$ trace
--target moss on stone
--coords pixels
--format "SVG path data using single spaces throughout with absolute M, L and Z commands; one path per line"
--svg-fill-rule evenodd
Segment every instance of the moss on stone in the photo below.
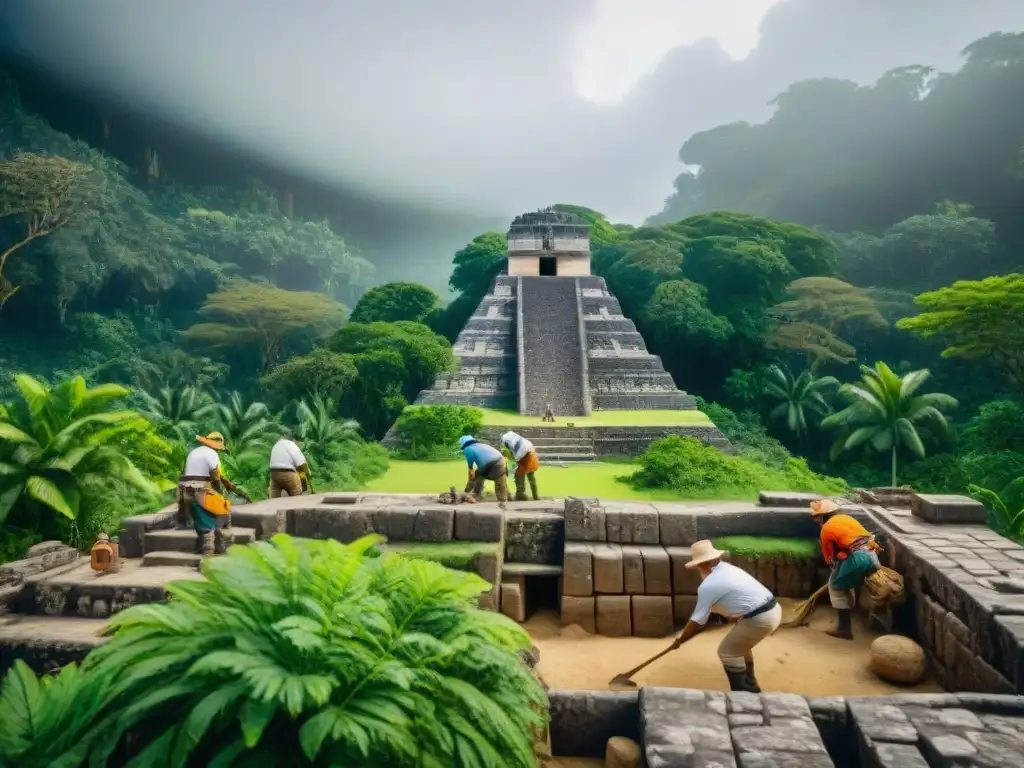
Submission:
M 727 536 L 714 540 L 714 545 L 719 549 L 725 550 L 734 555 L 751 559 L 758 558 L 779 558 L 786 557 L 796 559 L 814 559 L 820 556 L 819 542 L 814 539 L 766 537 L 754 536 Z
M 495 542 L 479 542 L 453 541 L 451 542 L 401 542 L 385 544 L 382 548 L 387 552 L 399 552 L 414 557 L 439 563 L 447 567 L 464 570 L 470 568 L 476 556 L 482 554 L 500 554 L 501 543 Z

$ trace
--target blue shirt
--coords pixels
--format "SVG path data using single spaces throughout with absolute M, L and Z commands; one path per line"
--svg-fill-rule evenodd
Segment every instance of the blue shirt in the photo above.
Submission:
M 489 445 L 481 443 L 474 443 L 463 450 L 469 468 L 471 469 L 475 466 L 480 469 L 502 458 L 501 452 Z

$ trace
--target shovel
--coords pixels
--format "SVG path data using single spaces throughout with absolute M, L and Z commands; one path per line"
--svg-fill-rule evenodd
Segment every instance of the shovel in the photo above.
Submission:
M 628 671 L 615 676 L 609 683 L 609 686 L 636 687 L 636 683 L 631 678 L 640 671 L 677 648 L 674 644 L 648 659 L 636 667 Z

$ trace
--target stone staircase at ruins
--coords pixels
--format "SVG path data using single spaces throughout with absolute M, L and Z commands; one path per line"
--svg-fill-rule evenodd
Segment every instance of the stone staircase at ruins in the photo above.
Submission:
M 520 315 L 523 324 L 520 354 L 521 386 L 525 386 L 525 391 L 520 392 L 519 413 L 542 415 L 548 403 L 557 415 L 564 417 L 585 416 L 583 359 L 578 314 L 577 281 L 570 277 L 521 277 Z
M 603 277 L 577 277 L 583 319 L 585 324 L 588 359 L 588 384 L 592 406 L 596 410 L 696 410 L 695 398 L 677 389 L 671 375 L 666 372 L 659 357 L 648 352 L 644 340 L 632 321 L 624 316 L 618 301 L 610 292 Z
M 517 406 L 516 297 L 515 293 L 517 281 L 506 276 L 498 276 L 491 290 L 482 300 L 453 345 L 453 352 L 459 364 L 457 372 L 441 374 L 430 389 L 423 391 L 417 399 L 417 404 L 450 404 L 514 410 Z

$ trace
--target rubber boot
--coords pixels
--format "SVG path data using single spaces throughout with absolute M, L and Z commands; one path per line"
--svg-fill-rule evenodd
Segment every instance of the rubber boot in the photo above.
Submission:
M 518 475 L 514 475 L 515 489 L 515 501 L 526 501 L 527 498 L 524 478 Z
M 837 609 L 838 618 L 836 628 L 827 630 L 827 634 L 831 636 L 843 639 L 853 640 L 852 625 L 852 611 L 849 609 Z
M 754 693 L 761 693 L 761 689 L 756 679 L 754 664 L 753 660 L 747 660 L 746 665 L 745 682 L 747 686 L 747 690 Z
M 743 691 L 752 692 L 746 682 L 746 671 L 732 671 L 725 667 L 725 672 L 729 682 L 731 691 Z
M 539 501 L 539 495 L 535 473 L 529 473 L 527 476 L 529 483 L 532 495 L 534 501 Z

